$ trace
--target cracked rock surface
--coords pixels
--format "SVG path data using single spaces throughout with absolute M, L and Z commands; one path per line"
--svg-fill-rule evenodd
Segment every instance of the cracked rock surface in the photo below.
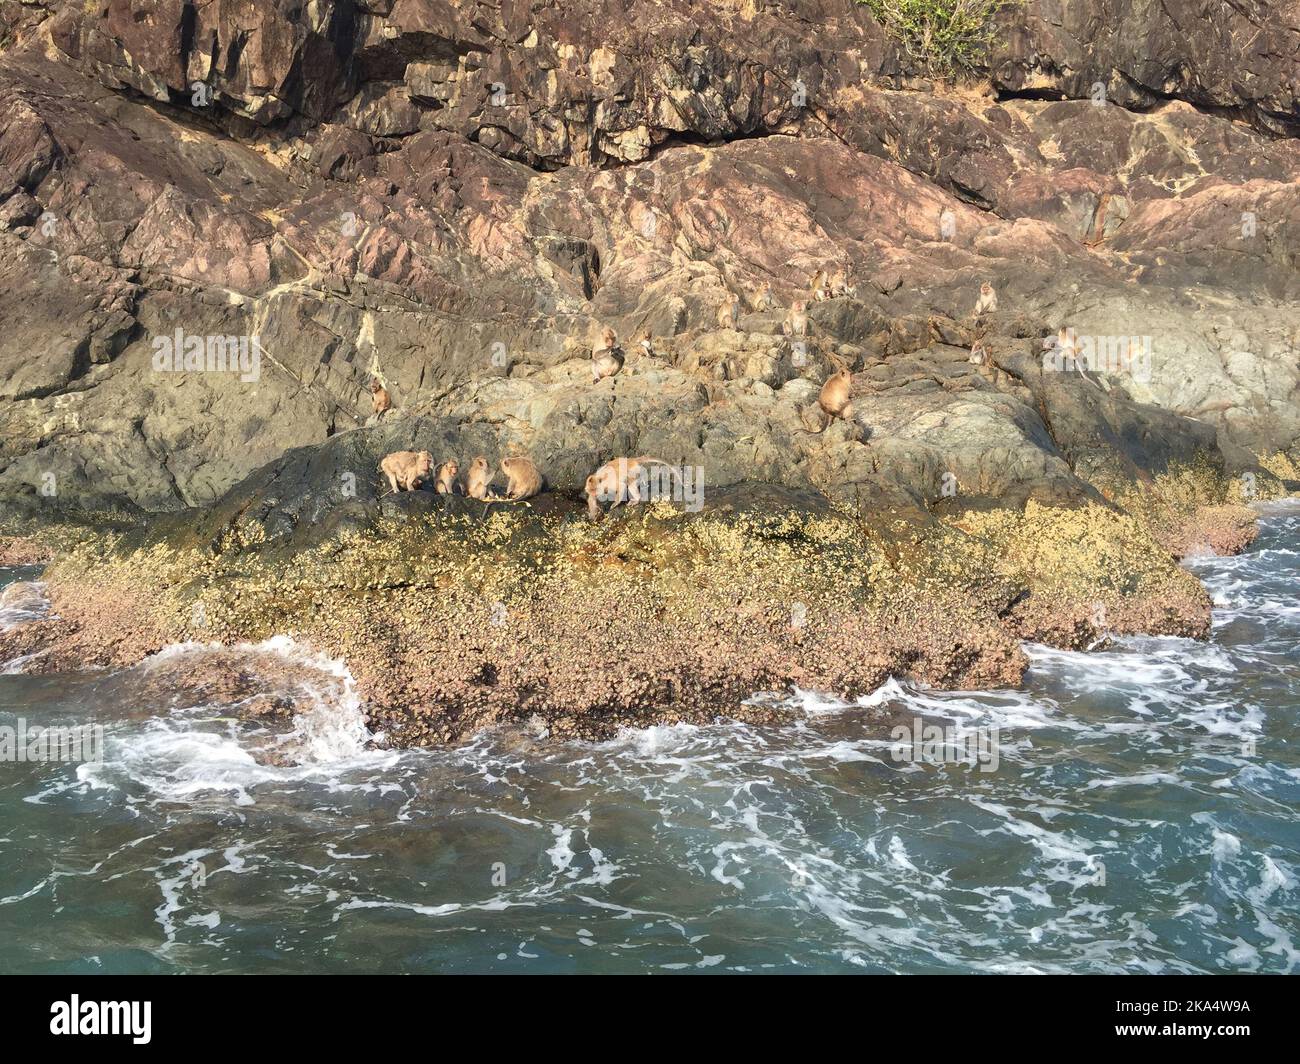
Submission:
M 757 481 L 818 492 L 849 506 L 925 509 L 953 485 L 968 500 L 1087 501 L 1097 472 L 1139 480 L 1199 453 L 1236 472 L 1300 438 L 1300 200 L 1299 21 L 1295 3 L 1222 6 L 1212 18 L 1188 0 L 1139 7 L 1114 0 L 1036 0 L 1004 11 L 984 71 L 955 87 L 917 70 L 862 6 L 849 2 L 535 2 L 215 0 L 110 0 L 90 3 L 0 3 L 0 499 L 32 513 L 66 507 L 152 513 L 212 504 L 238 485 L 278 531 L 375 503 L 377 458 L 390 449 L 428 448 L 438 460 L 526 449 L 562 493 L 613 455 L 646 453 L 703 468 L 707 488 Z M 194 337 L 255 338 L 256 372 L 159 370 L 158 348 Z M 1064 326 L 1113 353 L 1142 337 L 1150 364 L 1058 373 L 1044 363 L 1042 341 Z M 817 269 L 846 270 L 855 293 L 815 304 L 806 349 L 782 334 L 784 314 Z M 821 427 L 809 415 L 822 381 L 839 365 L 853 369 L 856 420 Z M 627 350 L 622 372 L 593 386 L 588 356 L 602 325 L 615 327 Z M 385 382 L 396 409 L 372 423 L 367 386 L 373 375 Z M 972 311 L 981 280 L 996 285 L 1000 309 L 976 319 Z M 739 297 L 737 328 L 718 327 L 717 307 Z M 966 360 L 977 337 L 992 354 L 986 367 Z

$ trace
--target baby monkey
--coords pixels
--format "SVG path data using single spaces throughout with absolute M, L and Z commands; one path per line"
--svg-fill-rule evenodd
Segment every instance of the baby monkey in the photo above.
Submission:
M 453 459 L 442 464 L 438 469 L 435 481 L 435 489 L 438 494 L 456 494 L 456 483 L 459 469 L 457 461 Z
M 643 355 L 648 356 L 654 356 L 653 339 L 650 329 L 647 327 L 638 332 L 634 342 L 640 349 Z
M 370 385 L 370 390 L 372 394 L 372 407 L 374 415 L 380 415 L 391 409 L 391 399 L 388 391 L 383 387 L 378 378 L 372 378 Z

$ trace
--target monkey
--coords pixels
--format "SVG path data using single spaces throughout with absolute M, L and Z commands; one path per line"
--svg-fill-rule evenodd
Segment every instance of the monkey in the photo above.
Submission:
M 435 489 L 438 494 L 456 494 L 456 483 L 459 469 L 457 461 L 453 459 L 444 463 L 438 468 L 436 476 Z
M 651 330 L 647 327 L 638 333 L 635 342 L 640 348 L 644 355 L 653 357 L 655 353 L 652 342 Z
M 813 276 L 811 283 L 812 298 L 815 303 L 829 300 L 834 294 L 833 281 L 825 269 L 819 269 Z
M 617 458 L 602 466 L 586 479 L 585 486 L 589 518 L 594 521 L 601 517 L 600 501 L 611 501 L 610 511 L 626 499 L 628 506 L 642 501 L 639 483 L 641 472 L 645 466 L 656 464 L 666 466 L 672 473 L 672 467 L 661 460 L 646 456 L 640 456 L 633 458 Z
M 420 487 L 423 479 L 429 475 L 432 469 L 432 455 L 427 451 L 401 451 L 391 453 L 383 458 L 379 467 L 389 481 L 392 492 L 414 490 Z
M 979 294 L 974 312 L 977 317 L 987 312 L 996 312 L 998 308 L 998 299 L 996 291 L 990 282 L 985 281 L 980 284 Z
M 768 284 L 758 291 L 753 300 L 753 306 L 756 311 L 761 312 L 775 309 L 775 301 L 773 297 L 770 284 Z
M 1086 369 L 1092 370 L 1092 361 L 1083 349 L 1083 345 L 1079 341 L 1079 337 L 1075 336 L 1074 329 L 1067 329 L 1063 326 L 1057 333 L 1057 345 L 1070 361 L 1070 368 L 1079 369 L 1080 373 Z
M 388 411 L 391 407 L 390 395 L 377 378 L 372 378 L 370 385 L 370 390 L 372 394 L 372 406 L 374 415 L 380 415 Z
M 1072 328 L 1061 326 L 1056 337 L 1047 337 L 1041 342 L 1045 352 L 1051 353 L 1051 367 L 1057 370 L 1082 372 L 1092 368 L 1089 359 L 1081 353 L 1079 342 Z M 1044 368 L 1048 367 L 1048 355 L 1044 354 Z M 1093 380 L 1098 389 L 1104 387 Z M 1085 379 L 1092 380 L 1085 372 Z
M 722 328 L 737 330 L 738 326 L 739 300 L 734 296 L 727 296 L 720 305 L 717 314 L 718 325 Z
M 592 358 L 593 383 L 598 383 L 601 379 L 617 374 L 624 365 L 624 356 L 618 344 L 617 334 L 613 328 L 606 326 L 602 332 L 599 346 L 593 347 Z
M 782 327 L 785 336 L 807 336 L 809 332 L 809 319 L 806 311 L 807 305 L 804 300 L 796 300 L 792 305 Z
M 501 469 L 507 479 L 506 498 L 512 501 L 521 501 L 540 493 L 543 483 L 543 477 L 531 459 L 525 456 L 514 456 L 501 459 Z
M 829 279 L 827 284 L 828 298 L 832 297 L 836 297 L 848 294 L 847 276 L 844 270 L 838 270 Z
M 607 326 L 602 330 L 600 346 L 597 350 L 612 351 L 618 349 L 618 340 L 616 332 L 612 327 Z
M 1072 330 L 1065 326 L 1061 326 L 1055 339 L 1050 338 L 1044 341 L 1044 348 L 1056 351 L 1059 365 L 1067 369 L 1074 369 L 1078 352 L 1077 343 Z
M 1104 376 L 1099 380 L 1091 376 L 1096 364 L 1092 354 L 1084 349 L 1072 328 L 1061 326 L 1055 338 L 1045 338 L 1042 343 L 1045 352 L 1055 352 L 1052 358 L 1052 369 L 1079 372 L 1087 380 L 1100 390 L 1107 392 L 1111 391 L 1111 386 Z M 1131 338 L 1127 351 L 1130 358 L 1143 358 L 1145 353 L 1139 341 L 1136 346 Z M 1046 353 L 1044 359 L 1044 369 L 1048 366 Z
M 818 399 L 818 404 L 827 415 L 851 420 L 853 415 L 850 399 L 852 388 L 852 372 L 846 368 L 838 371 L 830 376 L 821 388 Z
M 972 345 L 968 358 L 968 362 L 974 365 L 981 366 L 988 365 L 990 361 L 988 352 L 982 341 L 976 340 Z
M 669 327 L 669 334 L 675 336 L 682 332 L 688 322 L 688 313 L 685 301 L 681 296 L 673 296 L 668 302 L 668 311 L 671 316 L 671 323 Z
M 592 364 L 592 380 L 593 384 L 607 377 L 611 377 L 620 371 L 624 363 L 621 354 L 613 350 L 604 350 L 593 353 Z
M 466 481 L 466 493 L 469 497 L 482 501 L 487 501 L 492 475 L 487 461 L 484 456 L 480 455 L 473 459 L 468 470 Z
M 637 483 L 642 464 L 659 461 L 642 456 L 635 458 L 618 458 L 602 466 L 585 481 L 589 517 L 596 521 L 601 513 L 599 502 L 610 501 L 612 510 L 626 499 L 629 505 L 640 502 L 640 492 Z

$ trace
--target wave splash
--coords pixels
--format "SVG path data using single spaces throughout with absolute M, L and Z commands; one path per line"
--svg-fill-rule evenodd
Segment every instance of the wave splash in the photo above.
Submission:
M 130 720 L 109 729 L 104 762 L 78 766 L 78 781 L 96 788 L 139 789 L 172 802 L 228 794 L 240 805 L 254 804 L 254 788 L 264 784 L 283 785 L 309 780 L 331 784 L 349 769 L 373 769 L 392 754 L 378 750 L 383 738 L 368 731 L 355 681 L 343 663 L 316 652 L 285 635 L 259 642 L 228 646 L 190 642 L 171 645 L 133 668 L 114 675 L 110 684 L 119 700 L 134 706 Z
M 0 588 L 0 631 L 6 631 L 25 623 L 46 618 L 50 609 L 50 602 L 46 592 L 46 584 L 41 581 L 25 581 L 19 580 Z

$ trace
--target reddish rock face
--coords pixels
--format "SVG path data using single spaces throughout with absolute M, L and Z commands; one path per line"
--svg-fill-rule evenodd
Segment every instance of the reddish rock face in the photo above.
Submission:
M 1082 472 L 1102 467 L 1140 478 L 1198 450 L 1235 469 L 1300 438 L 1298 223 L 1294 5 L 1254 21 L 1232 9 L 1216 24 L 1183 0 L 1131 12 L 1109 0 L 1043 0 L 1004 11 L 984 73 L 957 87 L 923 79 L 860 4 L 839 0 L 781 5 L 580 0 L 562 5 L 376 0 L 353 2 L 108 0 L 0 12 L 0 496 L 37 506 L 46 473 L 58 479 L 57 504 L 157 510 L 209 502 L 254 470 L 365 424 L 369 381 L 381 374 L 395 405 L 380 425 L 326 445 L 321 462 L 364 465 L 394 448 L 497 455 L 524 447 L 555 486 L 570 491 L 611 455 L 649 453 L 707 468 L 710 485 L 766 480 L 861 505 L 925 508 L 951 483 L 988 500 L 1092 497 Z M 158 371 L 154 355 L 178 333 L 183 342 L 257 341 L 257 374 Z M 825 378 L 842 364 L 854 371 L 856 420 L 819 428 L 806 414 Z M 590 336 L 606 324 L 634 343 L 617 378 L 590 385 Z M 1050 365 L 1041 342 L 1069 327 L 1101 358 L 1091 376 Z M 307 502 L 272 500 L 290 524 L 326 508 L 324 487 Z M 819 301 L 808 285 L 816 271 L 847 274 L 846 290 Z M 808 337 L 784 334 L 788 308 L 811 299 Z M 975 294 L 986 279 L 999 291 L 998 311 L 975 318 Z M 719 328 L 718 305 L 739 299 L 737 328 Z M 1139 367 L 1120 358 L 1133 337 L 1147 354 Z M 966 360 L 977 337 L 991 352 L 987 366 Z
M 1121 0 L 1034 0 L 999 16 L 1000 30 L 988 60 L 995 87 L 1009 91 L 1086 98 L 1100 91 L 1121 107 L 1149 107 L 1172 97 L 1205 107 L 1237 109 L 1266 129 L 1295 136 L 1300 118 L 1300 87 L 1294 60 L 1300 40 L 1300 10 L 1294 0 L 1273 0 L 1250 8 L 1225 5 L 1210 16 L 1204 7 L 1189 0 L 1178 0 L 1152 5 L 1134 5 Z

